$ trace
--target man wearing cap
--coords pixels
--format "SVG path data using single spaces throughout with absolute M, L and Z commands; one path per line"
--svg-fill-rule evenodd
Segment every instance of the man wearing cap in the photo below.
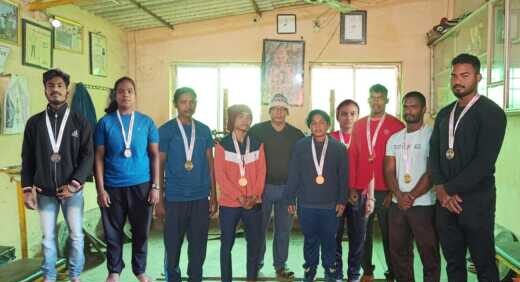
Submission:
M 262 249 L 260 257 L 259 266 L 263 266 L 263 261 L 266 249 L 265 240 L 273 209 L 274 207 L 274 228 L 273 251 L 273 265 L 279 279 L 288 279 L 293 277 L 294 273 L 286 267 L 286 262 L 288 257 L 289 237 L 292 225 L 292 217 L 288 212 L 287 207 L 287 203 L 283 201 L 283 196 L 287 187 L 287 182 L 290 158 L 293 147 L 296 142 L 304 136 L 302 132 L 298 129 L 286 122 L 286 118 L 289 113 L 289 106 L 287 98 L 281 94 L 277 94 L 273 96 L 269 108 L 270 120 L 257 124 L 250 129 L 250 135 L 255 137 L 259 141 L 264 144 L 267 167 L 266 183 L 263 196 L 262 205 L 263 218 L 262 223 L 263 236 Z

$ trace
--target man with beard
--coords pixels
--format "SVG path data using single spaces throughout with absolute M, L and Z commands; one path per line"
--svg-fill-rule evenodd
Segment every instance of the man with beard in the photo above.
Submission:
M 430 143 L 430 162 L 433 182 L 438 200 L 436 208 L 436 222 L 439 233 L 441 246 L 447 263 L 447 272 L 449 281 L 467 281 L 466 260 L 466 249 L 468 249 L 475 265 L 479 281 L 499 281 L 495 257 L 494 227 L 496 198 L 495 181 L 495 165 L 505 133 L 506 119 L 504 111 L 491 100 L 477 93 L 478 84 L 481 79 L 479 58 L 468 54 L 460 54 L 452 60 L 451 87 L 458 100 L 443 108 L 437 115 Z
M 426 98 L 419 92 L 413 91 L 406 94 L 403 99 L 403 109 L 406 128 L 393 135 L 388 141 L 384 163 L 384 171 L 386 183 L 393 194 L 392 203 L 389 210 L 389 243 L 390 253 L 395 279 L 399 282 L 415 281 L 413 267 L 413 241 L 415 240 L 423 265 L 423 281 L 430 282 L 438 282 L 440 278 L 440 262 L 438 242 L 434 225 L 434 212 L 435 196 L 431 188 L 431 179 L 427 166 L 429 150 L 429 142 L 432 131 L 431 127 L 424 124 L 423 117 L 426 110 Z

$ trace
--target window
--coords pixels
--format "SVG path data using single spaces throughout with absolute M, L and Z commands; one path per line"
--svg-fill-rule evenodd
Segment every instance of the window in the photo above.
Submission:
M 228 107 L 234 104 L 246 104 L 251 108 L 253 115 L 253 124 L 260 120 L 261 107 L 260 80 L 260 66 L 256 64 L 179 64 L 174 66 L 174 88 L 185 87 L 190 87 L 194 89 L 197 94 L 197 109 L 194 115 L 194 118 L 206 124 L 212 129 L 216 129 L 222 131 L 225 126 L 224 119 L 224 93 L 227 92 Z
M 373 85 L 377 83 L 384 85 L 388 90 L 389 103 L 387 104 L 386 111 L 391 114 L 396 115 L 398 111 L 398 105 L 397 101 L 399 96 L 399 65 L 395 64 L 383 64 L 379 65 L 353 65 L 333 66 L 319 65 L 311 67 L 311 83 L 312 105 L 312 109 L 321 109 L 327 112 L 330 112 L 330 94 L 333 89 L 335 94 L 334 110 L 340 102 L 346 99 L 353 99 L 360 105 L 360 116 L 368 115 L 370 110 L 368 104 L 369 88 Z M 336 130 L 338 126 L 336 123 Z

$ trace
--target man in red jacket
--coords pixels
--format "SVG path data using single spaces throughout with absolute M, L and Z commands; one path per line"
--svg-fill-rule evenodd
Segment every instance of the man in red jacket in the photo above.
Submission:
M 388 269 L 385 275 L 388 281 L 393 281 L 393 276 L 389 253 L 388 230 L 388 209 L 392 197 L 384 180 L 383 169 L 383 163 L 388 139 L 395 133 L 404 128 L 403 123 L 393 116 L 384 111 L 388 102 L 388 90 L 381 83 L 371 86 L 368 100 L 371 111 L 370 115 L 357 121 L 353 128 L 351 145 L 349 151 L 349 162 L 351 166 L 349 178 L 349 184 L 350 190 L 349 201 L 353 207 L 353 228 L 357 238 L 348 238 L 360 243 L 354 249 L 356 254 L 348 264 L 361 265 L 364 273 L 361 280 L 366 282 L 373 281 L 373 272 L 375 267 L 372 263 L 372 235 L 374 214 L 377 215 L 382 235 L 385 257 Z M 352 281 L 356 281 L 354 275 Z

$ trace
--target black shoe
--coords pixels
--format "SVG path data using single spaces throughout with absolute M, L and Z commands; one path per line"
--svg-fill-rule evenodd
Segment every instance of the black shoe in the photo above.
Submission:
M 339 273 L 338 273 L 335 268 L 330 268 L 325 270 L 325 281 L 328 282 L 339 282 L 343 280 L 339 277 Z
M 304 269 L 304 277 L 303 281 L 306 282 L 313 282 L 315 278 L 316 274 L 316 268 L 309 267 L 309 268 Z
M 393 274 L 392 274 L 388 271 L 387 271 L 384 273 L 386 281 L 388 282 L 392 282 L 394 281 L 394 277 Z

